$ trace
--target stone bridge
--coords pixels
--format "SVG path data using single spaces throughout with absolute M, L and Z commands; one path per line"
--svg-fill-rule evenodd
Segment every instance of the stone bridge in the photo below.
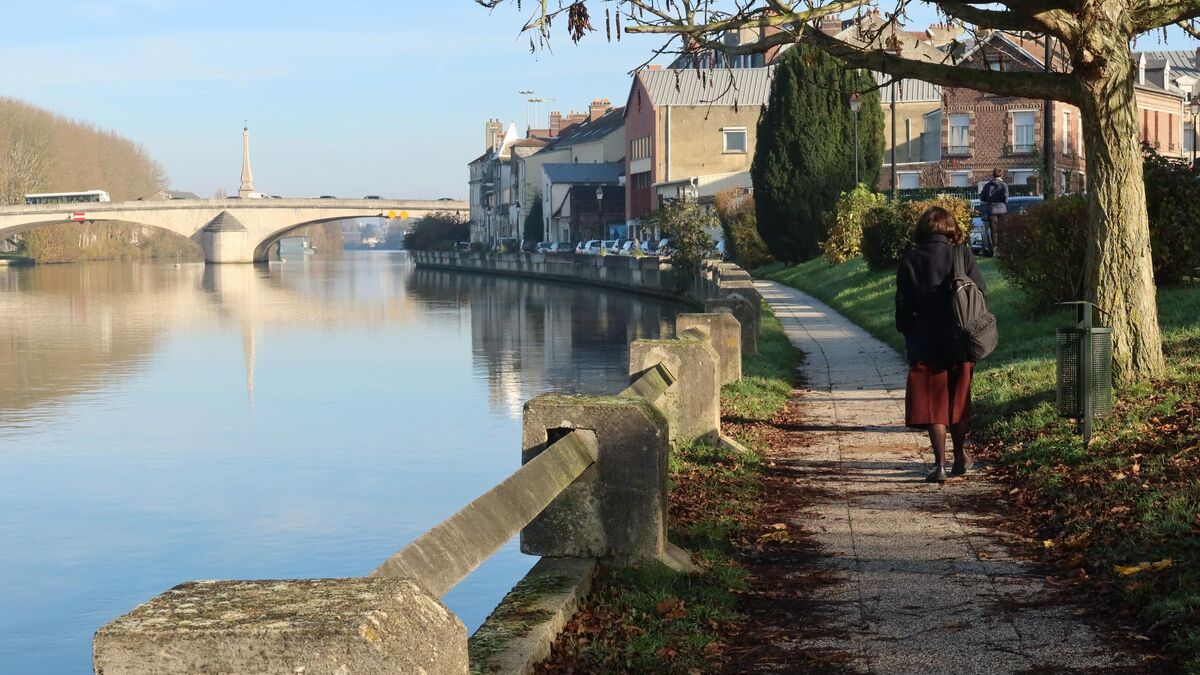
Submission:
M 136 201 L 0 207 L 0 237 L 39 226 L 75 221 L 113 221 L 131 223 L 164 229 L 193 240 L 202 247 L 207 263 L 246 263 L 267 261 L 269 247 L 290 232 L 309 225 L 347 219 L 370 217 L 397 217 L 418 218 L 439 210 L 467 214 L 468 208 L 466 201 L 432 200 L 338 199 L 216 199 L 209 200 Z

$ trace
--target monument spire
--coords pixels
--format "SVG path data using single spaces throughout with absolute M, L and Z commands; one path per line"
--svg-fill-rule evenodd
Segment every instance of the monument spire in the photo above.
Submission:
M 255 191 L 252 181 L 252 174 L 250 158 L 250 149 L 248 125 L 244 125 L 243 134 L 243 162 L 241 176 L 241 186 L 239 189 L 239 197 L 246 198 Z

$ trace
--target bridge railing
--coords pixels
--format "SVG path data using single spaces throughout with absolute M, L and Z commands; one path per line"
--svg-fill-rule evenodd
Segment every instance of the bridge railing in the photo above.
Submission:
M 469 670 L 522 670 L 548 655 L 551 640 L 585 594 L 597 559 L 620 566 L 658 560 L 680 571 L 694 571 L 688 554 L 667 541 L 667 468 L 671 444 L 698 441 L 720 443 L 719 398 L 721 385 L 740 375 L 743 329 L 730 311 L 677 315 L 675 339 L 635 340 L 630 345 L 630 385 L 615 395 L 544 394 L 525 403 L 522 430 L 522 466 L 505 480 L 397 552 L 364 578 L 191 582 L 172 588 L 98 630 L 93 645 L 95 671 L 107 675 L 138 673 L 251 672 L 406 672 L 465 673 Z M 552 579 L 558 590 L 553 611 L 530 611 L 528 592 L 510 594 L 469 643 L 463 623 L 442 603 L 440 598 L 519 532 L 522 552 L 545 557 L 516 589 L 546 585 L 527 582 L 535 575 Z M 523 633 L 505 621 L 505 605 L 517 602 Z M 704 282 L 720 287 L 719 268 L 703 270 Z M 557 565 L 549 578 L 542 568 Z

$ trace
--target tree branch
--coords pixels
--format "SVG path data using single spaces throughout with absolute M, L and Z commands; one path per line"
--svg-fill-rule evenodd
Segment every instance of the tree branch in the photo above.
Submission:
M 1012 31 L 1023 31 L 1035 33 L 1049 33 L 1061 39 L 1070 39 L 1078 29 L 1078 22 L 1071 14 L 1059 9 L 1042 9 L 1031 11 L 1027 9 L 993 10 L 981 9 L 965 2 L 954 0 L 942 0 L 936 4 L 949 16 L 985 28 Z
M 1200 17 L 1200 0 L 1143 0 L 1133 6 L 1129 13 L 1135 33 L 1139 33 L 1160 28 L 1181 22 Z

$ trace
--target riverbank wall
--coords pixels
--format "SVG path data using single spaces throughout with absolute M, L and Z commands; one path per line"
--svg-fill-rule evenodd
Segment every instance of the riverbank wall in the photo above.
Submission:
M 741 326 L 743 354 L 757 353 L 757 336 L 760 331 L 761 296 L 756 289 L 749 273 L 732 263 L 713 260 L 702 261 L 695 273 L 681 278 L 669 261 L 652 256 L 641 257 L 585 255 L 545 255 L 526 253 L 492 253 L 437 251 L 410 251 L 409 256 L 417 267 L 517 277 L 597 286 L 681 302 L 706 312 L 726 312 L 734 314 Z

